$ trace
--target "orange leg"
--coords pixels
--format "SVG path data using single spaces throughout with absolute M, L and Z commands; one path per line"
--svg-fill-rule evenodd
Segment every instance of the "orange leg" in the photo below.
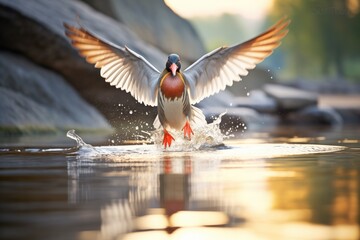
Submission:
M 163 143 L 165 149 L 168 147 L 166 146 L 170 147 L 173 140 L 175 140 L 169 133 L 165 128 L 164 130 L 164 134 Z
M 182 130 L 184 131 L 184 137 L 188 137 L 186 138 L 191 139 L 191 134 L 194 134 L 192 128 L 191 129 L 189 121 L 186 121 L 185 125 Z

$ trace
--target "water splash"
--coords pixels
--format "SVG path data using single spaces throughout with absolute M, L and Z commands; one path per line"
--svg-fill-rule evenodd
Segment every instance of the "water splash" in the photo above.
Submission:
M 77 145 L 77 148 L 79 152 L 91 154 L 91 153 L 95 153 L 95 154 L 99 153 L 93 146 L 84 142 L 82 138 L 78 135 L 76 134 L 74 129 L 72 129 L 67 132 L 66 136 L 76 141 Z
M 224 139 L 220 137 L 218 125 L 222 121 L 219 119 L 207 125 L 199 135 L 210 137 L 214 130 L 219 139 L 208 139 L 199 141 L 195 138 L 190 141 L 184 140 L 179 133 L 179 139 L 169 148 L 165 150 L 158 138 L 156 145 L 133 145 L 111 146 L 104 146 L 94 147 L 85 143 L 72 129 L 68 132 L 67 136 L 73 139 L 77 142 L 78 148 L 76 159 L 84 163 L 118 163 L 131 162 L 134 164 L 142 164 L 144 161 L 149 162 L 155 162 L 162 158 L 164 154 L 169 157 L 177 158 L 180 156 L 185 156 L 190 157 L 194 160 L 207 160 L 212 159 L 213 161 L 232 160 L 240 161 L 254 159 L 268 159 L 278 157 L 292 156 L 310 154 L 329 153 L 343 150 L 347 147 L 342 146 L 307 144 L 245 144 L 233 143 L 226 147 L 214 145 L 220 139 Z M 202 151 L 195 151 L 199 149 Z
M 229 137 L 229 135 L 222 135 L 219 124 L 220 125 L 222 117 L 226 114 L 226 111 L 217 117 L 212 123 L 207 124 L 203 126 L 196 127 L 195 126 L 193 130 L 195 134 L 192 136 L 191 140 L 184 138 L 182 131 L 169 131 L 175 139 L 172 144 L 173 145 L 165 150 L 168 151 L 191 151 L 215 148 L 223 145 L 224 139 Z M 78 150 L 81 153 L 86 153 L 86 155 L 97 154 L 109 154 L 113 153 L 108 149 L 102 148 L 97 148 L 83 141 L 81 137 L 75 133 L 75 130 L 69 130 L 66 135 L 70 138 L 76 141 Z M 162 144 L 163 138 L 163 129 L 159 129 L 149 133 L 141 130 L 141 135 L 136 135 L 143 140 L 148 143 L 154 143 L 154 144 L 158 150 L 163 150 L 164 148 Z
M 172 136 L 173 136 L 175 140 L 167 151 L 190 151 L 199 150 L 216 147 L 222 145 L 225 138 L 229 137 L 222 134 L 219 126 L 221 122 L 222 117 L 227 113 L 225 112 L 218 116 L 213 122 L 202 126 L 194 127 L 194 134 L 191 139 L 185 139 L 182 131 L 169 131 Z M 163 143 L 162 145 L 163 137 L 163 129 L 159 129 L 152 132 L 150 138 L 159 149 L 163 148 Z
M 66 136 L 76 141 L 77 143 L 77 147 L 79 148 L 88 147 L 92 148 L 92 146 L 84 142 L 82 138 L 78 135 L 76 134 L 74 129 L 72 129 L 67 132 Z
M 76 149 L 77 149 L 76 153 L 77 153 L 79 158 L 86 161 L 88 160 L 95 159 L 100 156 L 104 158 L 104 160 L 109 159 L 112 157 L 121 157 L 130 154 L 143 154 L 147 153 L 153 150 L 149 147 L 140 145 L 136 145 L 130 146 L 132 145 L 114 146 L 101 146 L 95 147 L 91 145 L 86 143 L 80 136 L 75 133 L 75 130 L 69 130 L 66 135 L 68 137 L 76 141 L 77 145 Z

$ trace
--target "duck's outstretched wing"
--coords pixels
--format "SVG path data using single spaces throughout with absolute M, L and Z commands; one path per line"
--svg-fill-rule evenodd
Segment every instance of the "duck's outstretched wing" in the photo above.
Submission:
M 287 34 L 288 30 L 287 28 L 290 22 L 287 18 L 283 18 L 273 26 L 263 33 L 243 43 L 230 47 L 221 47 L 203 56 L 185 70 L 184 73 L 190 89 L 190 96 L 191 104 L 195 104 L 203 99 L 220 91 L 233 84 L 234 81 L 240 81 L 241 76 L 245 76 L 248 74 L 248 70 L 253 69 L 259 63 L 272 53 L 275 48 L 279 46 L 282 38 Z
M 64 23 L 65 31 L 66 36 L 70 39 L 72 44 L 89 63 L 94 64 L 96 68 L 101 68 L 100 75 L 111 85 L 131 93 L 134 98 L 141 103 L 152 106 L 156 106 L 157 90 L 157 83 L 160 72 L 142 56 L 127 47 L 123 48 L 105 40 L 89 32 L 85 29 L 81 27 L 77 28 Z

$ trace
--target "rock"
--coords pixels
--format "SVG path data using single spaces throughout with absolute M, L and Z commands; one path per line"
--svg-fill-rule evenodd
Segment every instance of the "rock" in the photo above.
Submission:
M 249 71 L 249 75 L 242 77 L 242 80 L 238 82 L 234 82 L 232 86 L 227 88 L 227 90 L 233 94 L 235 96 L 246 96 L 248 92 L 252 91 L 253 90 L 262 89 L 266 84 L 273 83 L 275 79 L 275 75 L 274 77 L 271 72 L 262 68 L 260 67 L 262 66 L 258 66 L 254 69 Z
M 131 109 L 137 109 L 141 112 L 151 111 L 151 108 L 138 104 L 136 100 L 124 91 L 112 87 L 101 78 L 98 70 L 91 65 L 85 62 L 71 46 L 68 40 L 64 34 L 63 21 L 73 25 L 77 25 L 76 19 L 79 18 L 82 25 L 102 36 L 120 45 L 126 45 L 138 52 L 142 54 L 158 68 L 162 69 L 166 59 L 166 55 L 154 47 L 141 40 L 124 25 L 106 16 L 95 11 L 83 3 L 75 0 L 60 0 L 56 1 L 38 0 L 27 1 L 15 0 L 0 0 L 0 26 L 2 33 L 0 36 L 0 48 L 14 51 L 23 55 L 35 63 L 58 73 L 64 77 L 68 83 L 76 89 L 84 99 L 99 109 L 112 123 L 121 124 L 118 120 L 118 112 L 114 111 L 114 107 L 121 103 L 126 105 Z
M 211 107 L 209 106 L 215 107 L 232 108 L 240 107 L 241 108 L 250 108 L 262 113 L 276 113 L 278 108 L 275 100 L 267 95 L 261 90 L 254 90 L 249 92 L 249 96 L 245 97 L 237 97 L 233 95 L 230 91 L 226 90 L 218 93 L 205 99 L 198 104 L 199 107 L 204 108 Z
M 293 124 L 297 124 L 302 125 L 302 124 L 307 125 L 311 124 L 312 125 L 323 125 L 338 126 L 343 124 L 343 119 L 339 113 L 333 109 L 328 107 L 311 106 L 296 112 L 294 112 L 288 115 L 287 120 L 288 121 Z
M 254 91 L 250 91 L 248 97 L 238 97 L 234 98 L 233 102 L 233 106 L 240 107 L 244 107 L 253 109 L 261 113 L 276 113 L 278 109 L 278 105 L 276 101 L 272 98 L 267 95 L 264 91 L 260 90 L 252 90 Z
M 229 91 L 225 90 L 226 91 L 220 91 L 220 92 L 216 94 L 206 98 L 199 102 L 198 105 L 201 108 L 216 107 L 220 107 L 227 108 L 231 107 L 230 103 L 231 104 L 235 98 Z
M 231 128 L 236 131 L 243 129 L 244 126 L 251 129 L 258 129 L 275 125 L 278 123 L 278 118 L 268 114 L 262 114 L 253 109 L 249 108 L 241 107 L 226 108 L 220 107 L 209 107 L 202 109 L 209 123 L 212 119 L 216 118 L 221 114 L 227 112 L 222 118 L 222 128 L 227 129 Z
M 274 99 L 267 96 L 263 91 L 259 90 L 251 91 L 249 97 L 236 97 L 231 93 L 229 91 L 225 90 L 203 100 L 198 105 L 203 111 L 208 121 L 208 122 L 225 112 L 227 113 L 222 118 L 222 127 L 225 129 L 232 129 L 237 131 L 242 129 L 242 122 L 248 127 L 252 129 L 258 129 L 275 125 L 280 121 L 275 115 L 267 114 L 277 112 L 277 105 Z
M 33 31 L 32 39 L 39 40 L 44 37 L 43 41 L 50 37 L 59 38 L 56 42 L 48 46 L 42 45 L 42 47 L 48 47 L 52 48 L 52 53 L 62 57 L 58 48 L 65 47 L 63 51 L 67 52 L 71 50 L 68 54 L 72 54 L 78 57 L 78 54 L 74 54 L 73 48 L 67 43 L 69 41 L 64 34 L 64 30 L 63 23 L 65 22 L 75 26 L 81 25 L 103 37 L 121 46 L 126 45 L 134 50 L 139 52 L 143 55 L 156 66 L 163 69 L 164 61 L 164 57 L 166 60 L 166 55 L 154 47 L 149 45 L 139 38 L 127 27 L 123 24 L 119 23 L 104 15 L 95 11 L 85 4 L 76 0 L 71 1 L 67 0 L 50 1 L 42 0 L 23 1 L 19 0 L 0 0 L 0 7 L 2 4 L 2 11 L 9 10 L 2 14 L 3 18 L 2 23 L 11 20 L 17 21 L 17 24 L 27 24 L 26 21 L 30 21 L 37 26 L 31 26 L 38 29 L 25 29 L 23 30 Z M 11 32 L 10 26 L 2 25 L 2 30 L 6 30 Z M 18 33 L 18 35 L 11 35 L 17 40 L 21 40 L 15 38 L 25 33 Z M 43 32 L 35 32 L 41 27 Z M 68 59 L 74 61 L 80 61 L 77 59 Z M 10 37 L 4 36 L 5 41 Z M 63 44 L 58 47 L 57 44 Z M 42 50 L 38 48 L 34 50 Z M 24 51 L 28 49 L 20 49 Z M 57 59 L 50 59 L 54 61 Z
M 165 4 L 163 0 L 154 0 L 150 1 L 146 0 L 84 0 L 99 10 L 103 11 L 126 25 L 142 39 L 166 53 L 178 53 L 182 59 L 188 62 L 194 62 L 201 56 L 206 53 L 200 38 L 192 25 L 186 20 L 180 17 L 176 14 Z
M 296 111 L 307 107 L 317 105 L 317 95 L 312 93 L 297 89 L 289 87 L 279 85 L 271 84 L 266 84 L 263 89 L 266 94 L 274 99 L 277 103 L 280 109 L 279 110 L 283 112 Z
M 80 1 L 84 2 L 96 10 L 106 15 L 107 16 L 111 17 L 116 20 L 118 20 L 116 15 L 115 14 L 114 8 L 112 2 L 108 0 L 82 0 Z
M 325 94 L 360 94 L 360 84 L 352 81 L 340 78 L 331 78 L 327 77 L 320 80 L 297 78 L 291 81 L 284 83 L 285 84 L 292 87 L 308 91 L 320 93 Z
M 353 125 L 354 126 L 359 124 L 360 122 L 360 110 L 359 108 L 355 109 L 349 109 L 339 108 L 334 110 L 338 113 L 339 113 L 343 120 L 344 124 L 351 125 Z
M 62 77 L 57 74 L 43 68 L 39 67 L 20 56 L 0 51 L 0 127 L 1 132 L 10 133 L 46 132 L 72 129 L 76 129 L 86 131 L 100 131 L 109 133 L 112 131 L 111 127 L 103 116 L 98 111 L 83 100 L 72 87 L 68 85 Z

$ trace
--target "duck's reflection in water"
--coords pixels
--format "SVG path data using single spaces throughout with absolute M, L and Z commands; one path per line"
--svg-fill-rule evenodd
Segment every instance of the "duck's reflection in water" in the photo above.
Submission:
M 180 211 L 184 211 L 188 208 L 188 204 L 190 193 L 190 185 L 191 163 L 190 157 L 184 157 L 183 165 L 183 169 L 179 172 L 175 172 L 171 157 L 165 156 L 163 159 L 163 173 L 159 174 L 160 192 L 160 198 L 161 208 L 163 209 L 167 219 L 167 224 L 166 229 L 168 233 L 172 233 L 177 227 L 172 223 L 171 218 L 175 214 Z
M 159 208 L 150 208 L 145 215 L 135 218 L 134 222 L 134 232 L 124 236 L 125 239 L 155 239 L 170 238 L 178 229 L 186 227 L 190 228 L 206 226 L 208 227 L 223 226 L 228 223 L 228 217 L 224 212 L 214 210 L 210 211 L 196 209 L 190 204 L 196 203 L 196 199 L 191 199 L 192 193 L 191 187 L 192 183 L 191 179 L 192 175 L 193 163 L 190 156 L 186 155 L 174 158 L 169 155 L 162 156 L 162 166 L 158 176 L 158 190 L 160 203 Z
M 315 161 L 305 162 L 295 158 L 267 160 L 259 159 L 235 161 L 219 157 L 210 160 L 185 153 L 162 153 L 159 158 L 145 161 L 138 155 L 139 159 L 113 159 L 112 163 L 73 167 L 69 166 L 69 202 L 80 204 L 98 202 L 100 217 L 100 229 L 80 232 L 79 239 L 124 239 L 128 240 L 163 239 L 305 239 L 358 239 L 359 234 L 358 225 L 359 221 L 358 204 L 359 182 L 357 169 L 333 169 L 326 156 L 319 156 Z M 326 206 L 322 205 L 324 197 L 328 198 Z M 318 175 L 321 168 L 327 174 Z M 211 157 L 211 153 L 206 153 L 207 159 Z
M 179 155 L 175 157 L 166 154 L 161 157 L 161 161 L 129 163 L 120 162 L 94 163 L 69 162 L 68 167 L 68 189 L 69 203 L 82 205 L 95 202 L 99 205 L 101 226 L 99 231 L 93 230 L 82 231 L 79 236 L 82 239 L 90 238 L 103 239 L 154 239 L 159 239 L 159 234 L 170 238 L 178 228 L 184 228 L 223 226 L 229 223 L 228 215 L 215 207 L 220 205 L 214 197 L 208 197 L 219 191 L 213 182 L 208 185 L 202 182 L 197 186 L 192 187 L 193 168 L 203 170 L 216 168 L 217 162 L 206 163 L 199 161 L 196 166 L 189 155 Z

